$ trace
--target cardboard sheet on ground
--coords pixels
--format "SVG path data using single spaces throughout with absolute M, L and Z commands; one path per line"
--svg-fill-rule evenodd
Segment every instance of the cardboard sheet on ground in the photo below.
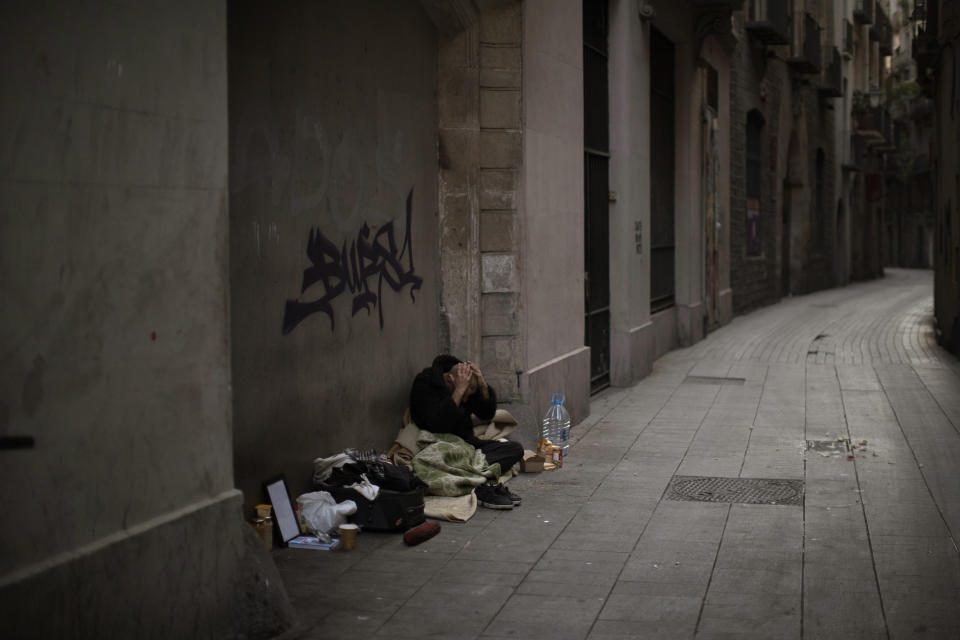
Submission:
M 427 495 L 424 499 L 424 514 L 429 518 L 458 522 L 467 522 L 476 512 L 478 504 L 475 491 L 466 495 L 455 497 Z

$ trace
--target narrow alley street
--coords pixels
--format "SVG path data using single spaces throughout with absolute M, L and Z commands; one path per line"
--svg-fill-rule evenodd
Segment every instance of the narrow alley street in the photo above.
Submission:
M 631 388 L 609 389 L 593 398 L 589 418 L 575 427 L 573 451 L 562 471 L 518 475 L 510 487 L 524 499 L 521 507 L 503 512 L 480 509 L 467 524 L 443 523 L 440 535 L 417 547 L 405 547 L 399 535 L 363 533 L 354 551 L 325 553 L 291 549 L 273 553 L 301 621 L 290 637 L 317 638 L 611 639 L 616 638 L 960 638 L 960 362 L 935 344 L 932 322 L 932 273 L 889 268 L 884 279 L 793 298 L 737 318 L 691 348 L 674 351 L 657 361 L 652 374 Z

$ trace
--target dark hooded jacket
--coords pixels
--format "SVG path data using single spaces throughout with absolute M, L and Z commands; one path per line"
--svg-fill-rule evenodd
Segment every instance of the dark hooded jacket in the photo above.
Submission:
M 488 386 L 489 398 L 485 398 L 479 389 L 465 399 L 461 406 L 457 406 L 452 399 L 452 394 L 444 384 L 443 375 L 461 360 L 449 355 L 441 355 L 434 359 L 432 366 L 424 369 L 415 377 L 410 394 L 410 410 L 413 421 L 422 429 L 437 433 L 450 433 L 458 436 L 475 447 L 479 447 L 483 443 L 474 436 L 472 414 L 485 421 L 491 420 L 496 412 L 496 395 L 492 387 Z

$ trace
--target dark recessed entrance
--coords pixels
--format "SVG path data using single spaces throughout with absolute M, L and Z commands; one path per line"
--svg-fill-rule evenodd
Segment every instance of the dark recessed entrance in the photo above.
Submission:
M 674 44 L 656 29 L 651 27 L 650 36 L 650 124 L 651 164 L 650 300 L 651 312 L 656 312 L 673 306 L 675 294 L 675 130 L 675 55 Z
M 583 0 L 584 127 L 585 205 L 584 217 L 585 275 L 585 344 L 591 348 L 591 392 L 597 392 L 609 385 L 610 363 L 609 222 L 609 133 L 607 37 L 608 25 L 607 0 Z

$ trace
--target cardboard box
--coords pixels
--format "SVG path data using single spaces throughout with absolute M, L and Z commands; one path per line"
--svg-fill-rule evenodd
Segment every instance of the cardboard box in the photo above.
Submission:
M 544 465 L 546 461 L 544 457 L 539 455 L 533 451 L 525 450 L 524 455 L 521 461 L 521 470 L 526 473 L 539 472 L 544 470 Z

